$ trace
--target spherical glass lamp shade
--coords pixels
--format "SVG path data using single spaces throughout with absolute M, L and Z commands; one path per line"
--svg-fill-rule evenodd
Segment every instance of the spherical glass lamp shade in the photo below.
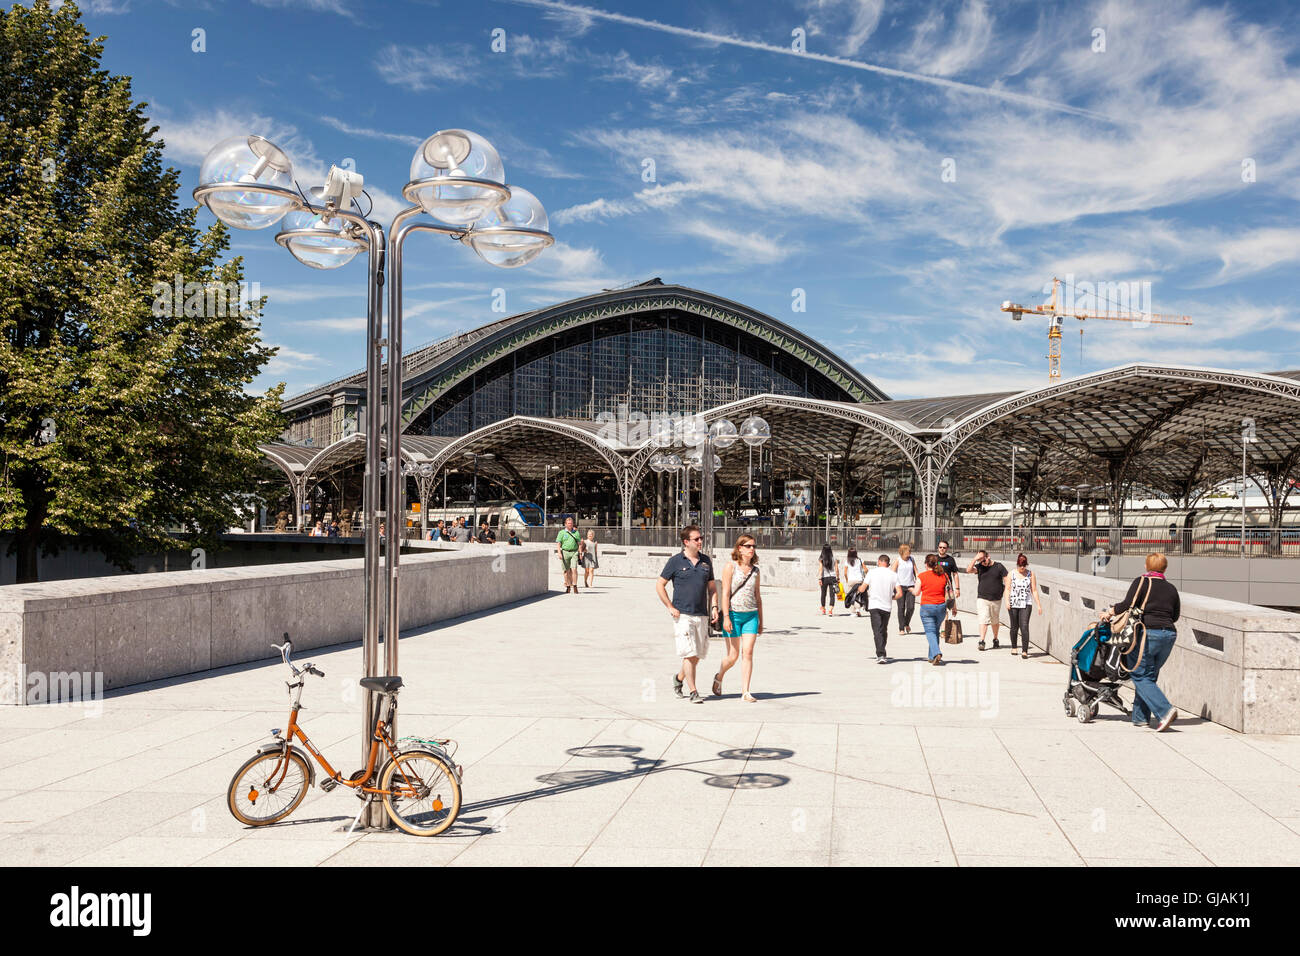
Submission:
M 708 427 L 701 416 L 697 416 L 684 420 L 681 424 L 681 437 L 684 444 L 691 446 L 700 446 L 706 439 L 709 432 Z
M 683 457 L 683 464 L 688 468 L 695 470 L 700 470 L 703 459 L 703 449 L 696 449 Z M 722 463 L 720 457 L 715 454 L 710 455 L 711 460 L 711 469 L 714 473 L 721 468 Z
M 738 436 L 736 426 L 729 419 L 723 419 L 714 422 L 709 429 L 709 433 L 715 446 L 720 449 L 730 448 L 736 441 Z
M 291 252 L 298 261 L 315 269 L 330 270 L 346 265 L 360 251 L 366 247 L 364 242 L 346 233 L 347 223 L 336 216 L 326 223 L 321 216 L 307 211 L 295 211 L 286 216 L 276 240 Z
M 772 437 L 770 427 L 765 420 L 757 416 L 751 416 L 742 423 L 739 434 L 743 441 L 750 446 L 760 446 Z
M 405 198 L 422 206 L 424 210 L 443 222 L 454 225 L 471 225 L 500 205 L 509 196 L 504 184 L 504 170 L 499 154 L 486 139 L 468 130 L 452 129 L 437 132 L 424 141 L 414 155 L 410 169 L 410 182 L 404 191 Z M 454 180 L 466 178 L 484 180 L 497 185 L 438 183 L 439 179 Z
M 229 138 L 215 145 L 205 156 L 200 168 L 200 187 L 231 184 L 249 184 L 249 190 L 214 191 L 203 198 L 207 206 L 221 221 L 231 227 L 248 230 L 262 229 L 273 225 L 295 206 L 294 198 L 256 190 L 254 183 L 288 189 L 292 188 L 292 163 L 284 152 L 268 140 L 258 135 L 242 135 Z
M 675 454 L 663 455 L 663 470 L 671 472 L 680 471 L 683 467 L 683 463 L 681 458 Z
M 648 463 L 651 470 L 657 474 L 664 472 L 664 456 L 660 454 L 656 454 L 650 458 Z
M 549 221 L 543 205 L 532 193 L 522 187 L 510 186 L 510 198 L 493 212 L 489 213 L 470 230 L 465 239 L 482 259 L 492 265 L 504 268 L 517 268 L 530 262 L 555 241 L 549 232 Z

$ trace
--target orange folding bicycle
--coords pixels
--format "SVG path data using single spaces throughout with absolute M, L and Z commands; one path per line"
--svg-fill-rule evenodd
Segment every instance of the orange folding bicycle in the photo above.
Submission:
M 354 828 L 365 810 L 377 796 L 395 825 L 411 835 L 432 836 L 442 833 L 454 823 L 461 806 L 461 768 L 452 762 L 453 753 L 444 748 L 453 741 L 404 738 L 395 743 L 389 730 L 397 708 L 396 697 L 403 681 L 396 675 L 360 679 L 361 686 L 382 695 L 366 768 L 347 778 L 334 770 L 297 724 L 305 675 L 326 676 L 310 662 L 300 668 L 291 662 L 292 645 L 286 632 L 284 645 L 273 645 L 293 674 L 293 682 L 287 682 L 292 706 L 285 735 L 278 728 L 271 731 L 276 740 L 263 746 L 234 774 L 228 792 L 228 807 L 235 818 L 248 826 L 264 826 L 283 819 L 299 806 L 316 777 L 311 761 L 292 741 L 297 738 L 327 774 L 320 781 L 321 789 L 327 792 L 340 785 L 353 789 L 364 802 L 349 831 Z M 377 772 L 381 744 L 387 755 Z

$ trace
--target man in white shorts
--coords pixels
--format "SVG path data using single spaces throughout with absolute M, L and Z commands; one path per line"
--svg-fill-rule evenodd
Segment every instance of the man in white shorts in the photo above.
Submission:
M 689 698 L 692 703 L 703 703 L 696 687 L 696 670 L 699 660 L 707 656 L 710 614 L 716 615 L 718 609 L 713 567 L 708 556 L 701 553 L 702 537 L 699 526 L 689 525 L 681 531 L 682 552 L 669 559 L 656 583 L 658 597 L 673 616 L 676 653 L 682 660 L 681 668 L 673 678 L 674 692 L 678 698 L 685 698 L 683 683 L 689 690 Z M 666 587 L 671 580 L 673 587 L 673 597 L 669 598 Z
M 966 572 L 978 574 L 977 601 L 977 618 L 979 629 L 979 641 L 978 648 L 982 651 L 986 649 L 985 638 L 987 629 L 992 628 L 992 648 L 999 648 L 1000 609 L 1002 600 L 1008 581 L 1008 570 L 999 562 L 994 561 L 986 550 L 979 550 Z

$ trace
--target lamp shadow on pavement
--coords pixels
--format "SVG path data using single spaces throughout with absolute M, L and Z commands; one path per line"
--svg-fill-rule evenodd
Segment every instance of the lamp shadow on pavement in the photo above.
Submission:
M 701 767 L 721 761 L 765 761 L 784 760 L 794 756 L 794 751 L 782 748 L 742 748 L 725 750 L 710 758 L 674 763 L 640 756 L 641 747 L 623 745 L 597 745 L 572 748 L 566 752 L 572 757 L 607 760 L 627 759 L 629 766 L 620 770 L 592 769 L 562 770 L 544 774 L 536 778 L 543 786 L 466 805 L 461 813 L 471 814 L 661 773 L 699 774 L 704 785 L 724 789 L 771 789 L 789 784 L 791 778 L 777 773 L 757 773 L 719 774 Z M 488 834 L 496 828 L 476 826 L 487 818 L 462 816 L 449 832 L 454 833 L 462 828 Z

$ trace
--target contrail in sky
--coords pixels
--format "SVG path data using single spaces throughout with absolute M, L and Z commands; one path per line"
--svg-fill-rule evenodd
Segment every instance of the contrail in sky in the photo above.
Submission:
M 595 18 L 684 37 L 827 63 L 834 65 L 933 85 L 961 92 L 987 96 L 1040 109 L 1052 110 L 1112 123 L 1110 117 L 1097 112 L 1033 96 L 951 80 L 941 77 L 891 68 L 852 59 L 811 52 L 796 52 L 792 48 L 682 27 L 637 17 L 554 0 L 503 0 L 511 3 Z

